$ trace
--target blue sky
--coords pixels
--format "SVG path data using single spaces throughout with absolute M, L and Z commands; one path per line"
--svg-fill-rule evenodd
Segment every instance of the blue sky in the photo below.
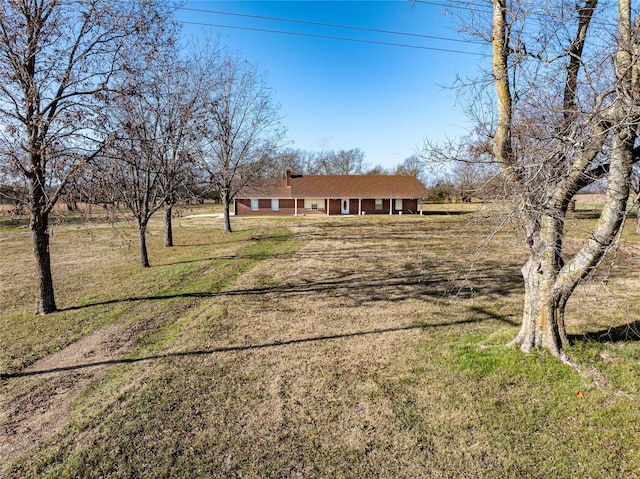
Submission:
M 392 168 L 417 151 L 427 137 L 434 140 L 463 135 L 470 126 L 456 92 L 446 88 L 454 83 L 457 75 L 464 77 L 474 76 L 479 69 L 489 67 L 490 57 L 470 54 L 482 51 L 482 47 L 469 43 L 264 19 L 256 16 L 383 30 L 464 40 L 456 31 L 455 1 L 444 0 L 414 4 L 409 1 L 222 1 L 188 0 L 184 9 L 177 12 L 176 18 L 184 23 L 185 37 L 207 34 L 215 37 L 266 73 L 276 101 L 281 105 L 288 140 L 292 147 L 314 151 L 360 148 L 366 153 L 366 164 Z M 375 43 L 362 43 L 308 35 L 349 38 L 374 42 L 414 45 L 422 49 Z M 250 30 L 245 28 L 299 33 L 307 36 Z M 212 12 L 227 12 L 241 15 L 228 15 Z

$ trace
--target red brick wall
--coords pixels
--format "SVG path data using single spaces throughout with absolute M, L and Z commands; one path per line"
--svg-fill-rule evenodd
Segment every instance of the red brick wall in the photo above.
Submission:
M 403 202 L 403 214 L 419 214 L 418 205 L 418 200 L 412 200 L 404 199 Z
M 281 199 L 279 202 L 279 211 L 273 211 L 271 208 L 271 199 L 259 199 L 259 211 L 251 211 L 251 201 L 248 199 L 240 199 L 236 201 L 236 214 L 240 216 L 255 215 L 277 215 L 279 216 L 295 214 L 295 200 L 291 199 Z M 395 201 L 386 199 L 382 200 L 382 210 L 375 210 L 375 199 L 363 199 L 361 203 L 362 211 L 366 214 L 389 214 L 389 208 L 390 204 L 394 208 L 393 215 L 400 213 L 395 208 Z M 403 199 L 402 214 L 418 214 L 418 200 Z M 298 215 L 304 215 L 326 214 L 326 209 L 314 210 L 304 210 L 304 200 L 298 198 Z M 330 215 L 341 215 L 341 199 L 329 199 Z M 350 214 L 357 215 L 359 211 L 359 199 L 351 199 L 349 202 Z

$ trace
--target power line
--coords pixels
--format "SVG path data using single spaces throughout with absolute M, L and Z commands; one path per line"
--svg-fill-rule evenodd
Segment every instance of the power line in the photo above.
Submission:
M 491 14 L 493 12 L 488 5 L 470 5 L 471 2 L 463 0 L 449 0 L 450 3 L 444 3 L 435 1 L 421 0 L 411 0 L 415 3 L 437 6 L 441 6 L 446 8 L 466 10 L 470 11 L 474 11 Z
M 300 24 L 319 26 L 370 32 L 405 36 L 417 38 L 433 39 L 438 40 L 465 43 L 482 43 L 477 41 L 469 41 L 460 39 L 420 34 L 362 27 L 347 25 L 309 21 L 294 19 L 238 13 L 195 8 L 181 7 L 177 8 L 181 10 L 221 15 L 225 15 L 249 18 Z
M 274 33 L 287 35 L 344 41 L 348 41 L 360 43 L 372 44 L 416 49 L 454 53 L 479 56 L 487 56 L 486 54 L 475 52 L 469 52 L 458 50 L 398 43 L 368 40 L 317 34 L 293 32 L 287 31 L 268 29 L 236 26 L 199 22 L 194 22 L 180 20 L 176 21 L 183 24 L 235 29 L 253 31 L 267 33 Z

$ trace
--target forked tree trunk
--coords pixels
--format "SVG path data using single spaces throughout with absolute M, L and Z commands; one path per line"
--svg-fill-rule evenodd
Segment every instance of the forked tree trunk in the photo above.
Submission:
M 34 256 L 36 261 L 38 273 L 36 305 L 35 314 L 47 314 L 57 311 L 55 300 L 49 248 L 50 240 L 48 229 L 48 213 L 42 212 L 40 208 L 34 207 L 31 214 L 30 225 L 32 232 L 34 247 Z
M 146 239 L 146 228 L 147 226 L 145 222 L 144 224 L 139 224 L 139 246 L 140 260 L 143 267 L 150 267 L 147 250 Z
M 542 218 L 539 230 L 531 245 L 531 255 L 521 271 L 524 279 L 525 291 L 523 313 L 521 329 L 511 344 L 519 346 L 522 351 L 527 352 L 535 348 L 542 348 L 548 350 L 553 356 L 565 360 L 564 350 L 569 345 L 564 324 L 564 308 L 566 301 L 557 288 L 559 275 L 562 265 L 562 259 L 560 253 L 562 245 L 561 241 L 564 215 L 561 209 Z
M 543 271 L 547 268 L 543 264 L 531 257 L 522 269 L 525 285 L 525 290 L 523 314 L 521 328 L 518 334 L 511 344 L 518 346 L 524 352 L 528 352 L 534 349 L 545 349 L 561 360 L 566 361 L 567 357 L 565 353 L 568 343 L 564 322 L 564 301 L 553 288 L 558 276 L 550 271 Z
M 173 247 L 172 222 L 172 204 L 167 202 L 165 210 L 164 222 L 165 226 L 164 231 L 164 241 L 165 247 Z
M 537 169 L 548 165 L 553 168 L 542 169 L 550 176 L 540 176 L 541 183 L 531 185 L 527 173 L 520 174 L 521 159 L 512 147 L 513 107 L 509 72 L 511 64 L 508 57 L 515 52 L 510 46 L 511 20 L 507 21 L 507 0 L 493 0 L 493 71 L 495 82 L 498 113 L 493 152 L 506 177 L 516 190 L 528 195 L 523 204 L 536 206 L 522 209 L 528 231 L 527 241 L 531 252 L 529 260 L 522 270 L 525 281 L 525 293 L 523 319 L 520 331 L 512 343 L 527 351 L 536 348 L 544 349 L 565 362 L 570 362 L 564 351 L 568 344 L 564 323 L 565 307 L 574 290 L 597 266 L 618 234 L 624 218 L 629 192 L 632 164 L 638 161 L 639 151 L 634 148 L 638 136 L 637 127 L 638 117 L 637 100 L 640 96 L 640 75 L 637 58 L 632 55 L 635 38 L 632 29 L 630 0 L 618 0 L 618 26 L 619 42 L 616 60 L 616 100 L 607 107 L 592 113 L 596 120 L 591 131 L 595 141 L 587 150 L 576 149 L 559 137 L 560 154 L 542 160 Z M 600 174 L 607 176 L 607 190 L 601 215 L 590 236 L 578 251 L 563 264 L 561 255 L 565 212 L 571 198 L 598 169 L 597 156 L 604 151 L 610 162 Z M 576 90 L 587 32 L 597 0 L 587 0 L 579 10 L 576 35 L 567 55 L 572 59 L 567 66 L 563 102 L 564 116 L 563 131 L 584 129 L 582 123 L 572 123 L 579 117 Z M 570 160 L 566 167 L 560 168 L 558 160 Z

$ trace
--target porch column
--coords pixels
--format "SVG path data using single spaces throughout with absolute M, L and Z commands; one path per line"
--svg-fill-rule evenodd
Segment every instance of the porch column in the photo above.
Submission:
M 393 213 L 393 198 L 390 198 L 389 200 L 390 204 L 390 208 L 389 215 L 392 215 Z
M 362 198 L 359 198 L 358 213 L 358 215 L 362 215 Z
M 328 198 L 325 199 L 326 205 L 326 215 L 329 216 L 330 214 L 330 199 Z

